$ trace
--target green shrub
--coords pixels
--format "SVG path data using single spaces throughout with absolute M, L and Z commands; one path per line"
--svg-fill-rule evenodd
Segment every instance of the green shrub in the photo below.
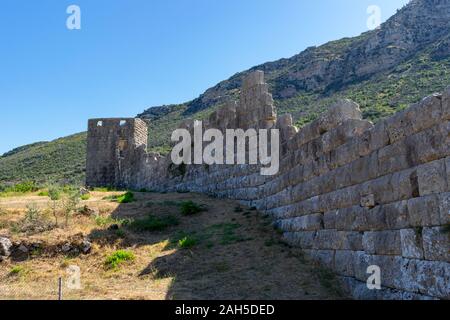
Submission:
M 198 213 L 205 210 L 204 209 L 201 205 L 189 200 L 181 203 L 181 213 L 184 215 L 193 215 Z
M 10 271 L 10 275 L 14 276 L 23 274 L 24 272 L 25 274 L 25 268 L 22 266 L 17 265 L 17 266 L 12 267 Z
M 48 219 L 34 203 L 30 203 L 32 204 L 27 205 L 27 209 L 25 213 L 25 217 L 21 220 L 13 224 L 12 229 L 16 232 L 37 233 L 44 232 L 50 230 L 54 228 L 54 224 L 49 221 Z
M 120 203 L 129 203 L 134 201 L 134 194 L 131 192 L 126 192 L 125 194 L 117 198 L 117 202 Z
M 96 225 L 101 227 L 108 226 L 114 224 L 116 224 L 120 226 L 125 225 L 129 224 L 129 220 L 125 219 L 117 219 L 110 216 L 102 217 L 104 216 L 96 215 L 94 218 Z
M 120 195 L 113 195 L 104 197 L 103 200 L 109 200 L 114 202 L 123 203 L 129 203 L 134 201 L 134 194 L 131 192 L 129 191 L 125 193 Z
M 129 225 L 130 228 L 140 231 L 161 231 L 171 226 L 177 225 L 180 223 L 176 217 L 170 216 L 160 218 L 149 215 L 149 216 L 143 219 L 133 220 Z
M 53 201 L 57 201 L 61 199 L 61 190 L 58 186 L 54 185 L 56 186 L 50 186 L 48 189 L 48 197 Z
M 44 191 L 40 191 L 38 194 L 38 196 L 43 197 L 48 197 L 49 195 L 49 194 L 48 190 L 42 190 Z
M 81 195 L 80 199 L 84 201 L 89 200 L 91 196 L 89 195 L 91 194 L 85 194 Z
M 189 236 L 186 236 L 178 241 L 178 246 L 183 249 L 187 249 L 191 248 L 197 244 L 197 240 L 193 237 Z
M 107 257 L 104 264 L 106 268 L 111 269 L 117 269 L 122 263 L 126 262 L 130 262 L 135 260 L 135 256 L 132 252 L 124 250 L 117 250 Z
M 27 181 L 17 184 L 14 186 L 12 191 L 15 192 L 21 193 L 25 193 L 37 191 L 38 188 L 37 187 L 33 181 Z

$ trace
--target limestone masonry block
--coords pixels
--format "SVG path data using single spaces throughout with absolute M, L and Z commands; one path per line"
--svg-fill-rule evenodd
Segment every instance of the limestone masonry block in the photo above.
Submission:
M 441 225 L 445 225 L 450 223 L 450 193 L 442 193 L 444 194 L 440 194 L 438 198 L 439 204 L 440 219 L 440 223 Z
M 423 196 L 435 193 L 438 193 L 447 191 L 447 184 L 445 163 L 444 160 L 438 160 L 419 166 L 417 169 L 417 173 L 419 188 L 420 195 Z
M 441 227 L 435 227 L 431 228 L 425 227 L 423 230 L 423 244 L 425 259 L 430 260 L 437 260 L 450 262 L 450 234 L 445 228 Z
M 300 231 L 309 231 L 322 229 L 323 221 L 323 214 L 312 214 L 314 215 L 309 215 L 285 220 L 281 220 L 276 223 L 281 229 L 291 232 Z
M 413 227 L 432 226 L 436 226 L 440 224 L 440 214 L 439 195 L 431 195 L 408 200 L 408 212 L 410 225 Z
M 337 126 L 341 124 L 346 120 L 353 119 L 362 119 L 362 114 L 358 104 L 354 102 L 347 99 L 344 99 L 337 102 L 329 108 L 329 110 L 318 119 L 320 130 L 322 132 L 326 132 Z
M 335 229 L 336 227 L 336 219 L 337 211 L 333 210 L 325 213 L 323 218 L 324 224 L 324 228 L 327 229 Z
M 400 231 L 377 231 L 373 232 L 369 231 L 370 232 L 364 232 L 363 241 L 363 245 L 364 251 L 370 254 L 391 255 L 401 255 L 401 244 Z
M 355 273 L 354 261 L 355 259 L 355 251 L 345 250 L 337 250 L 335 253 L 335 271 L 340 275 L 351 277 L 354 277 Z
M 373 208 L 375 205 L 375 198 L 374 194 L 369 194 L 371 195 L 368 195 L 361 197 L 361 207 Z
M 406 258 L 410 258 L 423 259 L 422 237 L 421 231 L 417 229 L 401 229 L 400 232 L 401 240 L 402 256 Z
M 326 266 L 331 269 L 334 269 L 335 261 L 334 263 L 335 257 L 335 251 L 333 250 L 305 250 L 305 253 L 314 261 Z
M 450 296 L 450 264 L 447 262 L 410 259 L 402 258 L 400 262 L 399 274 L 393 283 L 394 287 L 412 292 L 416 292 L 430 296 L 448 299 Z

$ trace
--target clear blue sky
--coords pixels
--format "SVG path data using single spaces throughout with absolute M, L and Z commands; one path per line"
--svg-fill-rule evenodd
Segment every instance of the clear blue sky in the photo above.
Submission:
M 0 4 L 0 107 L 2 111 L 0 154 L 18 146 L 38 141 L 49 140 L 86 130 L 87 119 L 94 117 L 120 117 L 133 116 L 150 106 L 184 102 L 195 98 L 206 89 L 238 72 L 258 64 L 297 54 L 307 47 L 367 31 L 368 5 L 379 5 L 383 22 L 409 0 L 316 0 L 312 1 L 294 0 L 35 0 L 2 0 Z M 81 30 L 66 29 L 67 7 L 74 3 L 82 9 Z

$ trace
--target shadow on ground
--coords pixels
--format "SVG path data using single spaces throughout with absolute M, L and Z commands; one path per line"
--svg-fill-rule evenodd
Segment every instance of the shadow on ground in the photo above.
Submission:
M 157 251 L 149 260 L 148 265 L 139 272 L 139 277 L 148 277 L 149 281 L 167 278 L 173 279 L 165 299 L 340 299 L 344 298 L 335 279 L 330 273 L 306 260 L 300 250 L 287 246 L 280 241 L 280 235 L 272 227 L 269 219 L 262 217 L 256 210 L 240 207 L 235 201 L 210 198 L 202 195 L 188 194 L 135 193 L 136 201 L 121 205 L 113 212 L 110 220 L 106 225 L 91 232 L 89 238 L 100 246 L 114 246 L 118 248 L 131 248 L 146 245 L 162 245 L 162 250 Z M 207 210 L 188 216 L 182 216 L 180 206 L 183 201 L 192 201 Z M 167 223 L 165 227 L 157 224 L 161 221 Z M 143 225 L 152 230 L 144 230 Z

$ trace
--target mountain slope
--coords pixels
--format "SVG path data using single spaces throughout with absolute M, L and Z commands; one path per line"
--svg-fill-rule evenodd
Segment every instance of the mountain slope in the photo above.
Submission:
M 22 150 L 0 158 L 0 181 L 4 183 L 11 183 L 30 179 L 43 183 L 56 181 L 68 184 L 81 184 L 84 180 L 86 140 L 86 133 L 81 133 L 55 140 L 51 142 L 32 145 Z
M 279 113 L 291 112 L 296 122 L 300 126 L 312 120 L 336 99 L 343 97 L 352 99 L 361 105 L 365 118 L 375 121 L 392 114 L 434 92 L 441 91 L 450 84 L 450 1 L 414 0 L 399 11 L 378 29 L 353 38 L 346 38 L 317 47 L 312 47 L 293 57 L 263 64 L 237 74 L 207 90 L 199 98 L 183 104 L 150 108 L 138 116 L 144 118 L 150 119 L 149 136 L 149 147 L 153 150 L 167 153 L 170 134 L 181 120 L 188 117 L 199 119 L 204 119 L 216 108 L 228 99 L 238 97 L 242 77 L 252 70 L 264 70 Z M 74 150 L 85 146 L 84 135 L 77 135 L 77 140 L 70 136 L 47 144 L 26 148 L 11 155 L 0 158 L 0 182 L 27 178 L 40 180 L 53 179 L 65 179 L 69 176 L 75 176 L 77 181 L 82 179 L 83 173 L 78 171 L 84 167 L 84 150 Z M 48 165 L 49 156 L 57 145 L 60 151 L 52 169 Z M 26 169 L 24 164 L 32 162 L 32 169 Z

